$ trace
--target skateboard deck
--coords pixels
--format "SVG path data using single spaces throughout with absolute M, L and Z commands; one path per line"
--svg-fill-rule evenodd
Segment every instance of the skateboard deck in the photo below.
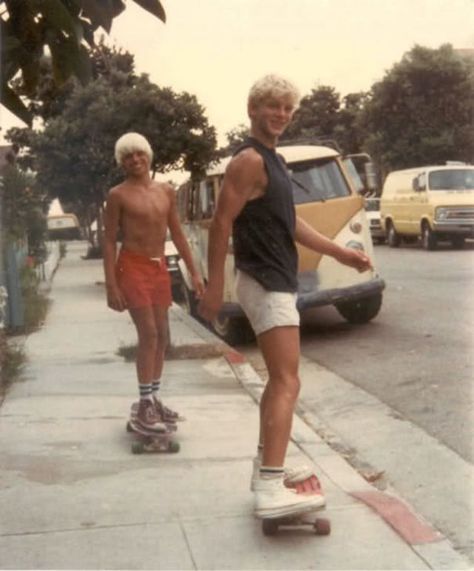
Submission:
M 136 422 L 138 403 L 134 403 L 131 408 L 130 417 L 126 425 L 126 430 L 134 436 L 131 446 L 131 450 L 133 454 L 166 452 L 169 453 L 175 453 L 179 451 L 180 447 L 179 443 L 173 439 L 173 430 L 169 429 L 158 432 L 145 429 L 141 425 Z
M 138 409 L 139 404 L 138 402 L 134 402 L 131 407 L 130 418 L 131 421 L 136 422 L 136 420 Z M 173 422 L 167 422 L 163 424 L 165 424 L 168 430 L 175 431 L 177 430 L 177 424 Z
M 296 528 L 306 526 L 312 527 L 315 534 L 318 535 L 329 535 L 331 530 L 330 520 L 318 517 L 315 515 L 325 508 L 312 509 L 314 510 L 273 518 L 262 518 L 262 530 L 265 535 L 269 536 L 277 534 L 280 528 L 284 527 L 291 528 Z
M 262 530 L 265 536 L 277 535 L 280 527 L 295 528 L 306 526 L 312 527 L 315 535 L 329 535 L 331 530 L 330 519 L 318 517 L 318 513 L 324 510 L 325 506 L 307 509 L 301 512 L 283 516 L 279 516 L 271 518 L 262 518 Z M 304 481 L 293 484 L 285 484 L 289 487 L 295 489 L 298 494 L 312 495 L 321 493 L 321 485 L 317 476 L 314 474 Z

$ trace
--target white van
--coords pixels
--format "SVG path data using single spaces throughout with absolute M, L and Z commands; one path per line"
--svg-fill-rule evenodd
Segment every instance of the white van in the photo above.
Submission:
M 365 251 L 373 260 L 373 248 L 363 200 L 354 190 L 351 177 L 345 169 L 342 158 L 338 152 L 328 147 L 308 145 L 304 146 L 282 146 L 277 149 L 287 163 L 293 183 L 293 193 L 297 214 L 319 231 L 341 245 Z M 381 307 L 384 282 L 375 271 L 360 273 L 329 258 L 298 245 L 299 258 L 298 291 L 298 310 L 303 311 L 312 307 L 333 304 L 345 319 L 353 323 L 364 323 L 375 317 Z M 194 257 L 206 281 L 207 275 L 208 232 L 225 169 L 231 158 L 227 157 L 207 172 L 204 180 L 197 182 L 187 182 L 178 189 L 178 206 L 183 227 L 189 241 Z M 248 336 L 248 325 L 235 293 L 235 273 L 232 246 L 230 243 L 225 269 L 224 305 L 213 326 L 216 332 L 227 341 L 236 343 Z M 191 283 L 185 267 L 181 260 L 180 265 L 183 282 L 183 292 L 189 312 L 196 316 L 196 301 L 191 290 Z
M 386 178 L 383 188 L 381 200 L 381 220 L 390 247 L 398 247 L 402 240 L 414 241 L 421 237 L 422 247 L 427 250 L 434 250 L 439 240 L 449 240 L 455 248 L 462 248 L 466 237 L 474 237 L 474 165 L 450 164 L 441 166 L 426 166 L 391 172 Z

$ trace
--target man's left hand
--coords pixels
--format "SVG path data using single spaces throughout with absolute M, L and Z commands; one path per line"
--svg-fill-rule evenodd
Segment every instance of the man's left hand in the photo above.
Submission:
M 360 273 L 364 272 L 368 270 L 373 270 L 373 266 L 371 261 L 369 257 L 364 253 L 358 250 L 351 248 L 343 248 L 341 254 L 337 256 L 337 260 L 341 263 L 348 266 L 355 268 Z

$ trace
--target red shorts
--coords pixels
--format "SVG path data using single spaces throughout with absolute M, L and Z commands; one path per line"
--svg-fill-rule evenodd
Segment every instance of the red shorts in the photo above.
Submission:
M 126 300 L 128 308 L 133 309 L 157 305 L 163 307 L 168 307 L 172 304 L 172 299 L 170 279 L 166 263 L 164 256 L 158 259 L 153 259 L 141 254 L 125 250 L 121 250 L 117 259 L 116 266 L 116 273 L 118 285 Z

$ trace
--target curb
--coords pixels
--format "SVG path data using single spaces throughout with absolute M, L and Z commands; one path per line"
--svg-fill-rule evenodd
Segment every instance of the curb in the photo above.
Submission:
M 311 424 L 320 425 L 321 421 L 314 413 L 297 409 L 294 416 L 291 441 L 336 484 L 347 494 L 360 501 L 370 508 L 395 530 L 398 534 L 431 569 L 472 569 L 470 563 L 456 550 L 445 536 L 432 526 L 392 489 L 388 491 L 380 491 L 368 482 L 340 455 L 336 452 L 311 428 Z M 263 381 L 245 356 L 227 344 L 195 319 L 188 315 L 178 306 L 172 305 L 179 314 L 179 318 L 207 343 L 221 345 L 223 354 L 238 381 L 257 404 L 265 387 Z M 314 457 L 318 451 L 321 457 Z

